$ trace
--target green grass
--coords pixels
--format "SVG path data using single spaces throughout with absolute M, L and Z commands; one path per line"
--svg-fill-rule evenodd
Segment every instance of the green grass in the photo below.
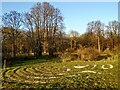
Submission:
M 25 61 L 19 64 L 15 65 L 13 66 L 15 67 L 9 67 L 4 70 L 3 71 L 3 76 L 1 79 L 3 83 L 2 84 L 2 89 L 5 90 L 9 89 L 14 90 L 18 89 L 19 90 L 30 90 L 32 87 L 32 90 L 48 89 L 55 90 L 77 89 L 82 90 L 92 90 L 94 89 L 99 90 L 103 89 L 110 90 L 118 89 L 118 57 L 116 56 L 113 58 L 106 59 L 99 61 L 80 61 L 80 60 L 69 62 L 54 62 L 57 60 L 50 60 L 52 61 L 42 59 Z M 83 68 L 74 68 L 74 66 L 87 66 Z M 85 72 L 85 71 L 89 71 L 88 70 L 96 72 L 96 73 L 89 72 Z M 104 66 L 104 68 L 108 68 L 107 69 L 103 69 L 103 64 Z M 113 67 L 114 68 L 110 67 L 111 64 Z M 95 67 L 93 66 L 96 65 Z

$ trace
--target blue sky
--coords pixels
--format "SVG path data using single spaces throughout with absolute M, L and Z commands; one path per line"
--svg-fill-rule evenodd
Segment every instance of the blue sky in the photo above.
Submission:
M 118 3 L 116 2 L 50 2 L 53 6 L 59 8 L 61 11 L 63 18 L 64 16 L 64 21 L 66 28 L 65 32 L 69 33 L 70 30 L 75 30 L 79 32 L 81 34 L 85 32 L 86 31 L 87 23 L 91 21 L 100 20 L 106 24 L 110 21 L 114 20 L 118 20 Z M 17 3 L 13 2 L 5 2 L 3 3 L 2 4 L 2 13 L 8 12 L 12 10 L 17 10 L 15 11 L 22 12 L 27 11 L 37 2 L 15 2 Z

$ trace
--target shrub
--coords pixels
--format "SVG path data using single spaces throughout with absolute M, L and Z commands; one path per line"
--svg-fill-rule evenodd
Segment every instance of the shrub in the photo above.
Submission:
M 69 48 L 65 50 L 65 52 L 74 53 L 75 51 L 75 49 L 73 48 Z
M 106 59 L 109 57 L 111 57 L 111 55 L 107 54 L 101 54 L 95 59 L 99 60 Z
M 71 59 L 71 54 L 67 52 L 66 52 L 61 55 L 60 56 L 60 57 L 63 63 L 64 62 L 72 60 Z
M 112 51 L 108 50 L 110 49 L 108 48 L 104 50 L 103 53 L 104 54 L 113 56 L 111 55 L 113 55 Z
M 97 58 L 97 60 L 107 59 L 109 57 L 113 56 L 113 52 L 109 50 L 109 48 L 105 49 Z
M 78 55 L 74 53 L 66 52 L 61 55 L 60 56 L 60 57 L 63 63 L 64 62 L 76 60 L 78 59 Z
M 86 61 L 91 60 L 89 61 L 95 60 L 96 60 L 96 59 L 99 55 L 99 53 L 97 49 L 90 47 L 89 48 L 85 48 L 81 50 L 78 50 L 78 55 L 81 60 L 85 60 Z
M 74 53 L 72 54 L 71 55 L 71 60 L 77 60 L 78 59 L 78 55 Z
M 114 55 L 118 55 L 119 49 L 119 47 L 117 46 L 115 47 L 114 48 L 112 52 Z

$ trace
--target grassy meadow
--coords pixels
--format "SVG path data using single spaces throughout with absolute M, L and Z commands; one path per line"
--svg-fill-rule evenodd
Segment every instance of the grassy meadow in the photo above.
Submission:
M 118 90 L 118 56 L 115 56 L 110 58 L 98 61 L 85 61 L 79 60 L 68 62 L 62 62 L 57 58 L 56 58 L 53 60 L 46 60 L 42 59 L 34 60 L 22 61 L 21 63 L 13 65 L 13 67 L 8 67 L 2 70 L 2 77 L 0 78 L 2 81 L 2 85 L 1 89 L 4 90 L 41 90 L 45 89 L 54 90 L 64 90 L 68 89 L 85 90 Z

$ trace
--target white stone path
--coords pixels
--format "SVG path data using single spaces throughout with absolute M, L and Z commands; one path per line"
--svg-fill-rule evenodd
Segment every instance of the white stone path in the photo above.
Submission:
M 95 65 L 90 69 L 94 69 L 97 65 Z
M 110 64 L 106 64 L 110 67 L 109 68 L 105 68 L 105 65 L 101 65 L 103 66 L 100 68 L 105 69 L 112 69 L 113 67 L 114 66 Z M 97 72 L 89 70 L 85 70 L 87 71 L 82 71 L 82 73 L 95 73 L 93 74 L 97 73 Z M 88 65 L 82 66 L 78 65 L 80 66 L 74 66 L 74 68 L 84 68 L 90 66 Z M 97 65 L 95 65 L 90 69 L 94 69 Z M 101 74 L 99 71 L 98 74 Z
M 109 65 L 109 68 L 106 68 L 105 67 L 105 65 L 101 65 L 103 66 L 100 68 L 104 69 L 109 69 L 110 68 L 111 70 L 113 67 L 114 66 L 110 64 L 106 64 Z M 82 66 L 78 65 L 80 66 L 74 66 L 74 68 L 84 68 L 90 66 L 88 65 Z M 97 65 L 95 65 L 90 69 L 94 69 Z
M 108 64 L 110 67 L 109 68 L 105 68 L 105 64 L 104 66 L 103 64 L 101 68 L 103 69 L 107 69 L 111 68 L 112 70 L 113 66 L 114 65 Z
M 74 66 L 74 68 L 84 68 L 90 65 L 85 65 L 87 66 Z

